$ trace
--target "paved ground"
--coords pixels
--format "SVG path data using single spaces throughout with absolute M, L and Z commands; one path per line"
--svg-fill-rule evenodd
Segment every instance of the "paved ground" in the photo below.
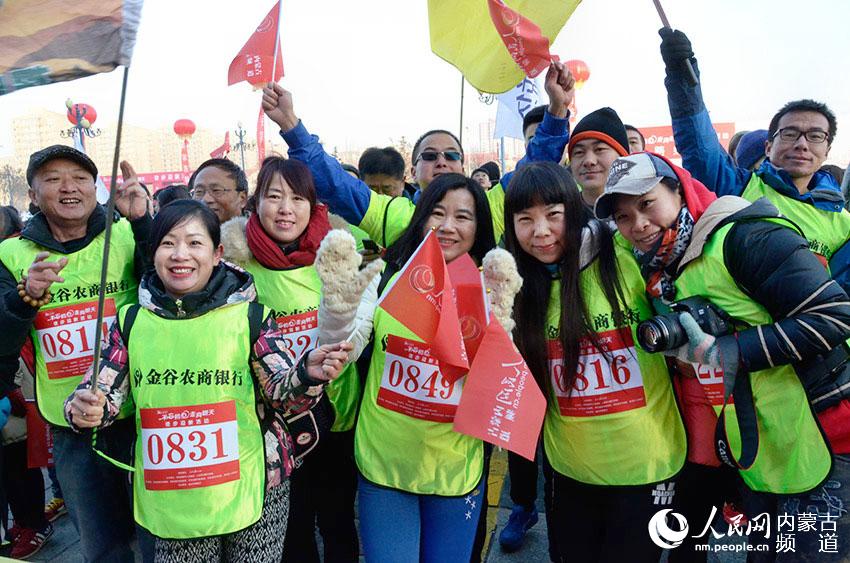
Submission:
M 484 552 L 484 560 L 488 563 L 526 563 L 535 562 L 548 563 L 548 555 L 545 519 L 543 514 L 542 497 L 542 478 L 539 484 L 538 507 L 540 514 L 540 521 L 529 533 L 523 547 L 515 553 L 507 554 L 500 549 L 497 538 L 499 532 L 504 527 L 510 513 L 509 482 L 507 478 L 507 460 L 505 452 L 498 452 L 493 455 L 489 482 L 490 488 L 488 498 L 488 539 Z M 64 563 L 82 563 L 83 559 L 79 551 L 77 535 L 68 517 L 64 516 L 54 523 L 55 532 L 48 542 L 31 560 Z M 726 553 L 709 555 L 709 563 L 739 563 L 745 561 L 744 554 Z M 8 555 L 8 548 L 0 549 L 0 555 Z M 730 544 L 735 542 L 724 541 L 714 543 Z M 718 530 L 724 528 L 716 526 Z

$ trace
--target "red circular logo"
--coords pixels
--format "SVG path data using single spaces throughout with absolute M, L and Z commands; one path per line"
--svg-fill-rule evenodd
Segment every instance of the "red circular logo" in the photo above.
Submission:
M 478 320 L 471 316 L 465 316 L 460 319 L 460 326 L 463 340 L 477 339 L 482 333 L 482 328 Z
M 423 294 L 428 293 L 434 289 L 435 285 L 435 276 L 433 271 L 430 266 L 423 264 L 412 267 L 409 277 L 409 282 L 412 288 L 418 292 Z

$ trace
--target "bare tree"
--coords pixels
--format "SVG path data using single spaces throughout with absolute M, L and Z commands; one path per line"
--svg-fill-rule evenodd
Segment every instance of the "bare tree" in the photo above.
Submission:
M 7 164 L 0 167 L 0 205 L 11 205 L 15 207 L 20 211 L 26 210 L 29 202 L 28 193 L 28 185 L 23 171 Z

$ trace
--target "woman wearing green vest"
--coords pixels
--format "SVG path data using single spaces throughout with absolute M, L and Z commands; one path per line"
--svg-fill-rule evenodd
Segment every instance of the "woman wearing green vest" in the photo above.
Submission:
M 482 482 L 484 459 L 482 441 L 456 432 L 452 426 L 464 379 L 451 384 L 435 367 L 429 347 L 397 318 L 379 306 L 373 312 L 373 347 L 355 434 L 355 458 L 360 474 L 358 499 L 361 533 L 366 560 L 377 562 L 469 562 L 487 483 Z M 386 252 L 387 269 L 382 277 L 382 286 L 392 282 L 430 230 L 434 230 L 447 264 L 467 253 L 480 264 L 486 252 L 495 246 L 490 213 L 484 192 L 477 183 L 459 174 L 449 173 L 434 179 L 419 200 L 409 226 Z M 432 385 L 406 385 L 389 375 L 399 369 L 428 375 Z
M 846 386 L 840 384 L 847 370 L 847 348 L 844 342 L 850 334 L 850 301 L 812 252 L 796 225 L 783 218 L 766 198 L 751 202 L 732 196 L 709 200 L 687 172 L 655 154 L 643 153 L 619 159 L 613 163 L 605 193 L 596 203 L 597 217 L 613 217 L 622 236 L 632 244 L 650 295 L 661 310 L 691 297 L 705 301 L 685 312 L 681 305 L 645 332 L 649 345 L 675 357 L 692 446 L 702 454 L 702 466 L 718 465 L 721 461 L 739 470 L 742 480 L 754 493 L 745 495 L 745 514 L 752 520 L 761 512 L 776 513 L 776 494 L 792 495 L 783 508 L 791 514 L 808 513 L 832 520 L 834 530 L 850 532 L 846 507 L 850 497 L 850 408 Z M 829 560 L 829 554 L 818 549 L 819 534 L 796 534 L 796 561 L 804 557 Z M 721 499 L 709 497 L 682 509 L 701 527 Z M 704 319 L 726 316 L 727 330 L 711 329 Z M 850 543 L 840 541 L 836 561 L 850 556 Z M 750 543 L 766 543 L 780 551 L 774 539 L 750 535 Z M 777 533 L 776 520 L 770 526 Z
M 675 493 L 674 478 L 684 464 L 686 449 L 685 434 L 663 356 L 647 353 L 636 346 L 635 329 L 640 322 L 652 316 L 640 272 L 626 247 L 615 242 L 606 224 L 593 219 L 568 171 L 552 163 L 534 163 L 517 172 L 506 196 L 506 246 L 515 256 L 524 284 L 515 305 L 515 342 L 549 400 L 543 431 L 547 478 L 548 523 L 554 543 L 549 552 L 558 561 L 658 561 L 661 551 L 647 533 L 647 523 L 655 512 L 671 504 Z
M 218 219 L 200 202 L 181 200 L 164 207 L 154 220 L 150 240 L 155 270 L 143 276 L 139 291 L 139 305 L 122 308 L 103 351 L 96 395 L 88 387 L 92 371 L 65 404 L 65 417 L 74 429 L 104 426 L 114 421 L 123 404 L 134 406 L 137 435 L 134 456 L 134 509 L 136 521 L 156 536 L 155 560 L 162 563 L 206 560 L 276 562 L 281 559 L 288 507 L 288 476 L 292 468 L 291 439 L 272 412 L 307 408 L 318 398 L 325 383 L 338 375 L 352 346 L 346 343 L 318 347 L 294 362 L 272 314 L 253 302 L 257 294 L 251 276 L 222 262 Z
M 290 351 L 296 359 L 316 345 L 319 331 L 317 315 L 321 296 L 321 284 L 314 265 L 317 248 L 330 229 L 327 207 L 317 202 L 312 176 L 308 168 L 299 161 L 273 156 L 265 159 L 258 175 L 256 192 L 248 202 L 249 217 L 233 219 L 222 226 L 224 258 L 241 266 L 253 276 L 259 302 L 272 309 Z M 317 443 L 304 443 L 311 435 L 301 434 L 297 447 L 308 451 L 291 478 L 290 508 L 284 552 L 284 560 L 310 562 L 320 561 L 314 531 L 317 524 L 323 539 L 325 561 L 357 562 L 359 549 L 354 510 L 357 475 L 353 457 L 354 426 L 360 394 L 360 383 L 355 366 L 351 364 L 327 388 L 327 393 L 311 411 L 324 424 Z M 371 331 L 371 323 L 365 329 L 363 339 L 368 341 Z

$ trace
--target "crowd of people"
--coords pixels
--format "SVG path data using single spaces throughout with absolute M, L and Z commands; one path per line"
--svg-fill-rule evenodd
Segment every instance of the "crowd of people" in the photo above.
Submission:
M 150 196 L 130 164 L 122 161 L 113 217 L 95 199 L 98 167 L 85 153 L 59 144 L 32 153 L 26 173 L 33 213 L 24 223 L 11 207 L 0 212 L 0 422 L 4 422 L 3 483 L 14 524 L 7 532 L 16 559 L 34 555 L 53 533 L 51 522 L 67 508 L 85 561 L 195 561 L 458 562 L 481 561 L 486 538 L 487 487 L 492 445 L 452 427 L 465 384 L 435 369 L 435 353 L 401 314 L 380 301 L 432 232 L 447 264 L 469 258 L 483 270 L 487 299 L 512 307 L 512 318 L 501 319 L 548 402 L 536 458 L 507 454 L 512 512 L 497 537 L 503 551 L 515 552 L 539 519 L 537 482 L 541 468 L 550 561 L 660 561 L 706 561 L 709 536 L 697 534 L 719 515 L 746 540 L 748 561 L 845 561 L 850 555 L 850 250 L 843 170 L 823 168 L 838 127 L 825 103 L 795 100 L 780 108 L 765 129 L 737 135 L 724 150 L 712 127 L 700 85 L 697 60 L 686 34 L 665 28 L 660 33 L 672 127 L 682 165 L 646 150 L 643 136 L 609 107 L 592 110 L 568 130 L 575 80 L 562 63 L 552 63 L 544 80 L 549 103 L 525 114 L 526 157 L 504 176 L 494 162 L 469 170 L 460 140 L 448 130 L 428 130 L 413 145 L 408 184 L 404 158 L 392 148 L 369 148 L 355 166 L 339 163 L 298 118 L 292 94 L 274 82 L 262 90 L 262 107 L 288 145 L 288 155 L 266 157 L 253 186 L 240 166 L 223 157 L 199 165 L 186 186 L 170 186 Z M 42 471 L 27 461 L 27 417 L 45 420 L 51 432 L 54 497 L 46 508 Z M 781 518 L 824 522 L 829 526 L 782 543 Z M 651 524 L 665 508 L 674 511 L 662 521 L 679 539 L 667 547 L 652 534 Z M 393 381 L 397 369 L 433 377 L 431 384 L 403 390 Z M 102 354 L 94 363 L 95 320 L 100 296 L 104 297 Z M 517 279 L 515 284 L 491 284 L 496 269 Z M 108 268 L 101 279 L 109 223 Z

